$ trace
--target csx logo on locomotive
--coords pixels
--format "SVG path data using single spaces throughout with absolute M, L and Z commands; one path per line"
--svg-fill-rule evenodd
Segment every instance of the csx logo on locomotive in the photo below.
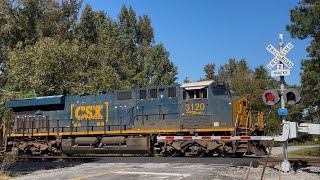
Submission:
M 108 102 L 104 102 L 106 103 L 103 105 L 95 105 L 81 106 L 77 106 L 74 104 L 70 104 L 70 119 L 72 119 L 74 118 L 78 120 L 94 120 L 103 119 L 103 115 L 104 111 L 103 110 L 105 106 L 105 120 L 108 121 Z

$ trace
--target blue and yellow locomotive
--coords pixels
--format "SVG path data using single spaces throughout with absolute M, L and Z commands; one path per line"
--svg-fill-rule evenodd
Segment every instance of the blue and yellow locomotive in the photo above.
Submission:
M 225 83 L 213 81 L 203 81 L 178 85 L 153 87 L 124 90 L 116 90 L 110 93 L 101 93 L 93 95 L 48 96 L 10 101 L 5 104 L 7 108 L 12 108 L 14 115 L 14 124 L 12 128 L 7 127 L 6 142 L 6 150 L 15 150 L 22 155 L 46 155 L 100 153 L 132 153 L 151 154 L 156 152 L 166 155 L 188 155 L 201 156 L 216 153 L 227 155 L 241 155 L 245 153 L 253 153 L 259 155 L 265 155 L 265 149 L 260 142 L 246 141 L 211 140 L 195 140 L 191 139 L 179 140 L 165 140 L 156 138 L 163 135 L 170 136 L 222 136 L 241 135 L 245 136 L 258 135 L 263 132 L 263 113 L 252 113 L 249 107 L 249 102 L 246 98 L 232 97 Z

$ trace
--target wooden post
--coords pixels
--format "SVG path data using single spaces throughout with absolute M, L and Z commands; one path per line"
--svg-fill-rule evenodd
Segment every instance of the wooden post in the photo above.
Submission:
M 273 144 L 272 142 L 272 146 L 271 146 L 267 155 L 267 158 L 263 168 L 263 171 L 261 176 L 261 180 L 263 180 L 264 173 L 267 165 L 268 164 L 269 156 L 270 156 L 273 145 Z
M 252 164 L 252 160 L 250 163 L 250 165 L 248 171 L 247 170 L 246 180 L 248 180 L 249 175 Z

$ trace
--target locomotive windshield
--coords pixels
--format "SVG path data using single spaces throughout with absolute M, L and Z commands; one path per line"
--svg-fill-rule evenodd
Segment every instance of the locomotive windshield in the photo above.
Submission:
M 181 86 L 183 89 L 183 100 L 192 99 L 208 99 L 208 92 L 211 87 L 211 84 L 215 81 L 211 80 L 209 81 L 205 81 L 189 83 L 186 83 Z
M 186 88 L 183 92 L 183 100 L 190 99 L 207 99 L 208 97 L 208 88 L 206 87 L 201 88 L 203 89 L 188 89 Z

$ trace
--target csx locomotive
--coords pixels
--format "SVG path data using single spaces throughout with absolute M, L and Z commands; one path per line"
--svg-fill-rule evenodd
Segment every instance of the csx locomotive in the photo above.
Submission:
M 214 81 L 202 81 L 177 85 L 120 90 L 116 90 L 109 93 L 100 93 L 93 95 L 65 95 L 40 97 L 27 99 L 15 100 L 5 103 L 5 106 L 12 109 L 14 113 L 14 126 L 7 125 L 6 142 L 5 140 L 6 150 L 15 150 L 21 155 L 33 156 L 40 155 L 46 155 L 101 154 L 119 154 L 123 153 L 146 154 L 158 153 L 167 156 L 182 156 L 186 155 L 199 156 L 218 154 L 226 156 L 248 154 L 265 155 L 266 151 L 261 142 L 255 141 L 245 141 L 215 140 L 205 139 L 195 140 L 191 138 L 180 140 L 156 138 L 162 136 L 183 136 L 187 137 L 206 136 L 228 136 L 239 135 L 244 136 L 261 135 L 264 129 L 263 124 L 263 114 L 259 112 L 252 112 L 249 107 L 249 102 L 246 98 L 232 97 L 225 83 Z

